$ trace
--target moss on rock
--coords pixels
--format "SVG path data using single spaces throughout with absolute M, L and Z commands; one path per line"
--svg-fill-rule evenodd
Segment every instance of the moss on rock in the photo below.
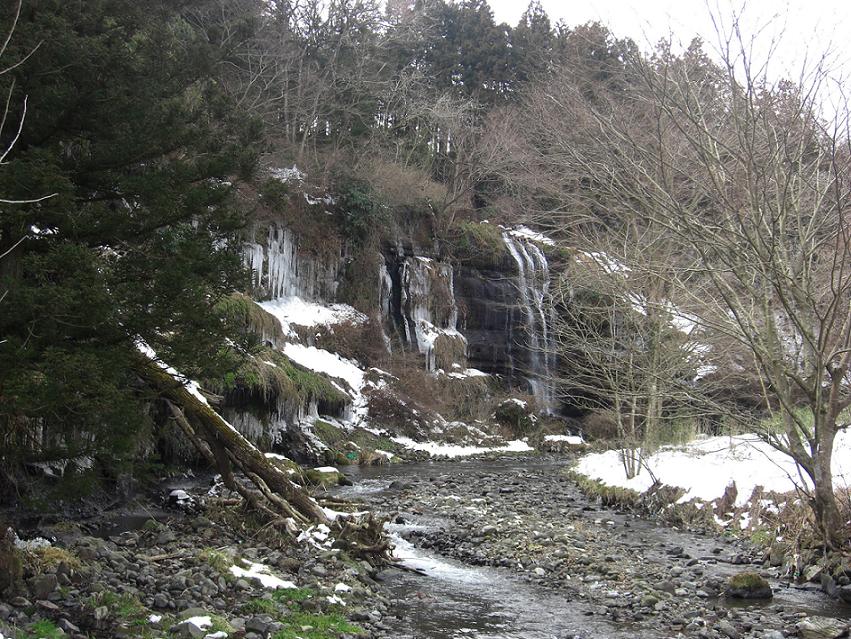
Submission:
M 728 580 L 726 592 L 725 593 L 727 597 L 739 599 L 769 599 L 773 597 L 771 586 L 765 579 L 755 572 L 742 572 L 733 576 Z

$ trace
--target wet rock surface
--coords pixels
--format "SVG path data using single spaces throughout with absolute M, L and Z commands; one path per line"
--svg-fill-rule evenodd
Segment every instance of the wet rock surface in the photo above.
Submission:
M 519 461 L 432 463 L 407 467 L 351 471 L 356 486 L 347 493 L 388 514 L 401 540 L 429 558 L 481 571 L 469 578 L 481 582 L 461 596 L 470 602 L 476 593 L 486 599 L 498 580 L 513 586 L 522 606 L 553 611 L 549 635 L 546 628 L 524 629 L 506 622 L 489 628 L 464 628 L 469 619 L 431 601 L 441 596 L 428 576 L 384 575 L 391 598 L 401 579 L 393 609 L 398 617 L 392 636 L 430 637 L 451 636 L 502 637 L 599 637 L 611 636 L 732 638 L 797 636 L 811 617 L 835 618 L 841 627 L 851 615 L 851 608 L 826 597 L 813 585 L 799 587 L 777 580 L 779 569 L 763 561 L 763 554 L 735 539 L 662 527 L 628 514 L 604 510 L 580 494 L 563 472 L 566 461 Z M 775 595 L 771 601 L 735 600 L 725 596 L 730 577 L 746 570 L 769 580 Z M 444 612 L 451 627 L 438 634 L 418 623 L 417 616 L 438 616 Z M 502 602 L 485 602 L 483 610 L 506 608 Z M 411 605 L 410 597 L 420 597 L 418 605 Z M 385 490 L 396 480 L 392 491 Z

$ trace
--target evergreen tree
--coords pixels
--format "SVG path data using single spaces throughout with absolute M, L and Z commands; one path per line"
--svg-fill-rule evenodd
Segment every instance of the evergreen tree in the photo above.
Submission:
M 539 76 L 552 67 L 555 36 L 548 16 L 538 0 L 533 0 L 521 17 L 520 21 L 511 33 L 511 47 L 515 72 L 515 82 L 524 83 Z
M 29 104 L 25 127 L 0 177 L 0 191 L 10 199 L 31 199 L 35 194 L 56 193 L 54 197 L 36 204 L 0 205 L 0 287 L 8 291 L 0 318 L 0 435 L 7 464 L 14 449 L 48 458 L 105 454 L 114 461 L 128 454 L 146 422 L 134 368 L 136 339 L 141 336 L 177 368 L 194 375 L 215 367 L 224 336 L 223 320 L 213 311 L 216 301 L 241 281 L 242 271 L 237 245 L 231 239 L 241 219 L 230 203 L 231 180 L 250 174 L 255 157 L 253 142 L 259 132 L 252 122 L 238 116 L 213 76 L 224 51 L 200 32 L 187 17 L 203 3 L 106 0 L 71 3 L 60 0 L 29 0 L 24 6 L 7 56 L 20 61 L 38 45 L 37 51 L 11 73 L 0 77 L 1 89 L 11 91 L 13 105 Z

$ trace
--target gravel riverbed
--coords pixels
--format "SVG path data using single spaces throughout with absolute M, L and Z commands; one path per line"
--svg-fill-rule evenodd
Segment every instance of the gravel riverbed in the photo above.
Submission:
M 599 637 L 606 636 L 735 638 L 739 637 L 832 636 L 809 634 L 808 627 L 828 618 L 840 633 L 851 616 L 848 606 L 830 600 L 813 585 L 795 586 L 777 579 L 777 569 L 764 565 L 762 554 L 746 543 L 732 538 L 672 529 L 627 514 L 604 510 L 581 494 L 563 472 L 566 461 L 519 460 L 440 462 L 403 467 L 351 471 L 356 485 L 346 493 L 389 515 L 395 529 L 412 547 L 430 555 L 455 561 L 457 565 L 488 568 L 479 577 L 485 581 L 510 580 L 525 597 L 537 598 L 573 620 L 567 629 L 554 628 L 552 634 L 523 634 L 523 629 L 471 636 L 516 637 Z M 776 594 L 770 602 L 743 604 L 727 600 L 723 595 L 728 577 L 744 570 L 759 572 L 769 580 Z M 411 604 L 398 598 L 396 608 L 403 617 L 412 613 Z M 420 577 L 420 591 L 429 592 L 429 576 Z M 405 619 L 397 619 L 396 632 L 403 632 L 407 624 Z M 489 583 L 480 584 L 481 595 L 487 596 Z M 579 616 L 585 619 L 586 629 L 576 627 Z M 395 576 L 386 575 L 391 594 Z M 410 637 L 426 636 L 409 627 Z M 410 584 L 401 590 L 404 597 L 410 597 Z

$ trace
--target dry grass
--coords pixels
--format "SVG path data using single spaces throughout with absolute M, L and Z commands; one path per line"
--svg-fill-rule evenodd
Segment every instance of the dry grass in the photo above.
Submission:
M 29 569 L 36 574 L 40 574 L 58 566 L 63 563 L 75 571 L 79 571 L 82 567 L 82 563 L 78 557 L 66 549 L 54 546 L 48 546 L 25 553 L 26 559 L 26 563 Z
M 357 170 L 361 177 L 369 182 L 381 194 L 384 201 L 392 208 L 412 208 L 420 206 L 426 201 L 441 202 L 446 194 L 446 187 L 432 180 L 428 172 L 415 167 L 405 167 L 395 163 L 386 162 L 380 159 L 371 158 L 369 161 L 359 164 Z

